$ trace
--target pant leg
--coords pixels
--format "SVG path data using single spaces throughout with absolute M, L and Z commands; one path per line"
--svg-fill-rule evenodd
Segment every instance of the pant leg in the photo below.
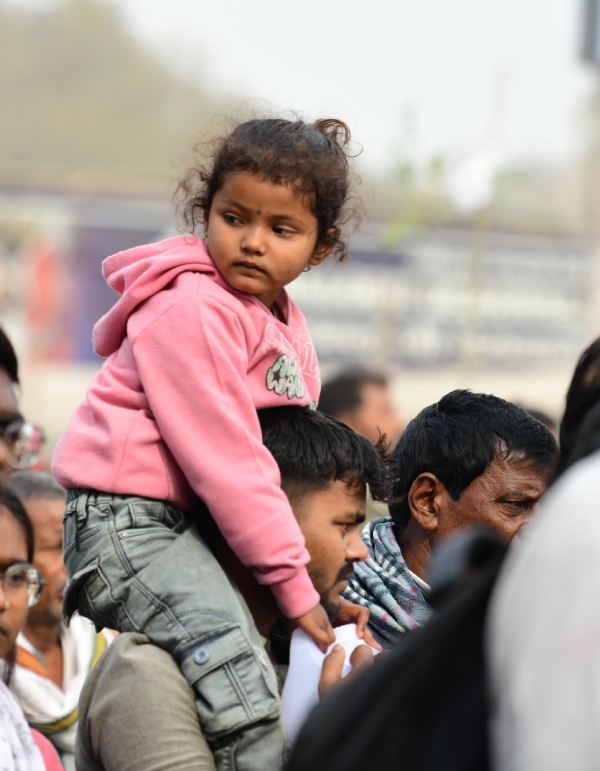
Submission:
M 195 530 L 189 527 L 183 512 L 163 502 L 125 496 L 116 496 L 90 491 L 70 491 L 65 518 L 65 564 L 71 580 L 65 593 L 64 612 L 68 617 L 76 607 L 98 625 L 107 625 L 122 631 L 143 632 L 156 644 L 173 654 L 189 684 L 194 688 L 201 726 L 214 751 L 219 771 L 275 771 L 282 767 L 286 745 L 281 719 L 276 677 L 254 624 L 246 614 L 233 585 Z

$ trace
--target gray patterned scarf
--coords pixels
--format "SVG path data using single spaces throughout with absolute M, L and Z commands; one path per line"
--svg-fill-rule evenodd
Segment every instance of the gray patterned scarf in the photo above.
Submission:
M 363 562 L 357 563 L 348 587 L 343 594 L 345 598 L 356 604 L 368 607 L 371 612 L 369 626 L 376 640 L 385 648 L 393 648 L 404 633 L 424 624 L 429 618 L 433 611 L 407 567 L 394 534 L 392 517 L 383 517 L 367 523 L 362 533 L 362 539 L 369 549 L 369 557 Z

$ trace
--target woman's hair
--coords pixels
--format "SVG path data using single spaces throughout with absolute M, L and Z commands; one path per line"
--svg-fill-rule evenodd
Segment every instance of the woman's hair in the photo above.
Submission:
M 19 524 L 25 536 L 27 551 L 27 559 L 29 563 L 33 560 L 34 548 L 34 535 L 32 523 L 23 505 L 20 500 L 15 494 L 8 490 L 0 490 L 0 507 L 2 506 L 9 510 Z M 6 685 L 10 685 L 14 669 L 16 656 L 16 645 L 13 645 L 6 656 L 2 679 Z
M 311 124 L 304 121 L 272 118 L 250 120 L 238 125 L 227 135 L 219 139 L 207 163 L 200 163 L 188 171 L 178 185 L 175 198 L 179 205 L 186 228 L 192 233 L 205 222 L 215 195 L 230 174 L 242 172 L 254 174 L 272 183 L 287 185 L 300 195 L 306 197 L 312 211 L 318 221 L 318 243 L 333 247 L 332 251 L 342 262 L 348 255 L 348 246 L 342 238 L 342 228 L 356 213 L 347 209 L 350 180 L 349 160 L 350 130 L 346 124 L 336 119 L 320 119 Z
M 600 404 L 600 337 L 584 351 L 578 362 L 567 394 L 565 410 L 560 427 L 559 438 L 560 456 L 553 475 L 553 481 L 563 474 L 573 463 L 591 453 L 595 446 L 593 437 L 596 433 L 600 424 L 597 408 Z

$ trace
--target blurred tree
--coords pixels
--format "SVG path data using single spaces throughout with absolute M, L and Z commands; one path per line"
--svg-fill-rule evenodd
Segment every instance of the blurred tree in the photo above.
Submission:
M 162 192 L 176 174 L 170 158 L 182 143 L 193 140 L 215 110 L 216 100 L 196 82 L 171 72 L 158 55 L 146 50 L 127 32 L 114 7 L 100 0 L 67 0 L 48 12 L 38 13 L 10 10 L 0 2 L 0 184 L 114 192 Z
M 451 203 L 446 188 L 446 171 L 444 157 L 434 155 L 422 168 L 412 161 L 404 160 L 397 164 L 394 174 L 394 184 L 396 196 L 396 211 L 383 232 L 383 241 L 385 246 L 393 246 L 409 236 L 415 231 L 439 227 L 449 223 L 452 215 Z

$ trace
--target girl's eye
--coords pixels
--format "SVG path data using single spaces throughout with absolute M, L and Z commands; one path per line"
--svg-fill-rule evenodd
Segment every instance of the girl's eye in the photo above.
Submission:
M 274 227 L 273 230 L 277 235 L 284 236 L 290 236 L 294 235 L 294 231 L 281 227 Z
M 223 216 L 224 220 L 229 224 L 236 224 L 240 222 L 241 221 L 238 217 L 234 215 L 229 213 L 225 213 Z

